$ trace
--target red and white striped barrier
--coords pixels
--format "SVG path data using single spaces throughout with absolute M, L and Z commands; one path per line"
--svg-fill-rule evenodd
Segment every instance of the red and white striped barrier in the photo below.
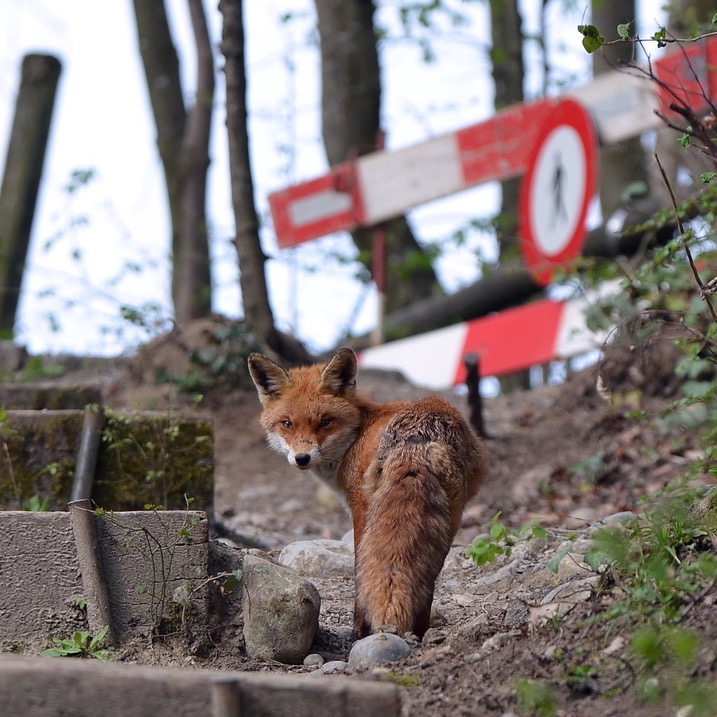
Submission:
M 359 357 L 360 367 L 399 371 L 414 384 L 437 390 L 447 389 L 465 380 L 463 360 L 467 353 L 476 353 L 480 359 L 480 373 L 482 377 L 502 375 L 554 360 L 569 358 L 601 348 L 607 336 L 606 332 L 595 333 L 586 328 L 585 311 L 597 298 L 596 293 L 561 301 L 543 300 L 463 323 L 364 350 Z M 616 288 L 612 282 L 599 292 L 603 295 Z

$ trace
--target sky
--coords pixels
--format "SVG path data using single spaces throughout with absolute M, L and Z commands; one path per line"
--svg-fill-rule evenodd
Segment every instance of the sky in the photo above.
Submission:
M 168 217 L 162 172 L 137 42 L 130 0 L 100 3 L 95 0 L 0 0 L 0 168 L 4 162 L 23 56 L 31 51 L 57 55 L 63 66 L 18 315 L 15 339 L 33 353 L 76 353 L 106 355 L 130 352 L 151 333 L 167 329 L 171 320 Z M 272 305 L 279 327 L 297 334 L 313 350 L 329 349 L 348 331 L 362 333 L 375 322 L 376 292 L 355 280 L 354 249 L 345 235 L 334 235 L 291 250 L 278 250 L 268 214 L 268 193 L 325 172 L 327 166 L 320 137 L 320 70 L 313 4 L 310 0 L 245 0 L 245 22 L 252 159 L 257 204 L 260 214 Z M 484 120 L 492 114 L 492 89 L 490 84 L 488 2 L 450 2 L 468 16 L 468 23 L 455 29 L 444 18 L 430 40 L 436 61 L 425 63 L 421 43 L 403 37 L 398 17 L 399 0 L 386 0 L 377 14 L 378 24 L 389 31 L 380 46 L 384 103 L 381 114 L 389 151 Z M 485 186 L 412 210 L 408 219 L 423 242 L 441 241 L 446 249 L 437 267 L 442 286 L 450 292 L 478 278 L 481 254 L 491 258 L 496 251 L 490 236 L 473 230 L 459 242 L 447 240 L 470 221 L 488 217 L 497 209 L 497 187 Z M 208 210 L 214 277 L 213 310 L 228 316 L 241 317 L 241 301 L 235 252 L 224 119 L 223 77 L 219 72 L 212 139 Z M 550 84 L 589 82 L 589 58 L 582 49 L 576 25 L 585 21 L 586 9 L 578 2 L 548 2 L 547 25 L 555 70 Z M 193 102 L 194 58 L 186 0 L 166 0 L 181 66 L 187 103 Z M 534 49 L 527 48 L 528 93 L 540 94 L 544 79 Z M 523 0 L 525 32 L 537 34 L 539 0 Z M 218 46 L 222 19 L 213 0 L 206 3 L 212 41 Z M 121 307 L 139 308 L 146 324 L 141 328 L 121 319 Z M 641 15 L 652 28 L 650 7 L 659 3 L 644 0 Z

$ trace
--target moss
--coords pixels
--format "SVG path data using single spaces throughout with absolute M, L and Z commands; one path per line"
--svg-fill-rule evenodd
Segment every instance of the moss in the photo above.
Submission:
M 130 414 L 108 413 L 101 443 L 92 497 L 97 504 L 108 510 L 124 510 L 141 509 L 148 504 L 180 509 L 186 507 L 185 496 L 192 498 L 194 508 L 207 510 L 211 505 L 213 490 L 213 431 L 210 423 L 201 419 L 148 413 Z M 83 418 L 82 411 L 15 411 L 0 416 L 0 510 L 23 509 L 34 495 L 46 501 L 50 510 L 64 510 L 71 494 Z
M 164 414 L 124 414 L 108 413 L 103 434 L 93 499 L 106 509 L 123 510 L 142 508 L 146 505 L 162 506 L 169 509 L 183 509 L 186 505 L 185 496 L 194 499 L 193 508 L 205 510 L 210 506 L 213 493 L 213 432 L 211 424 L 200 418 L 174 417 Z
M 33 496 L 47 499 L 49 509 L 64 509 L 70 495 L 75 466 L 75 452 L 82 424 L 82 413 L 73 411 L 60 411 L 39 413 L 21 411 L 9 412 L 0 425 L 0 506 L 6 510 L 23 509 Z
M 391 682 L 403 687 L 416 687 L 420 685 L 421 681 L 420 676 L 413 674 L 401 674 L 391 671 L 389 671 L 380 675 L 380 680 Z

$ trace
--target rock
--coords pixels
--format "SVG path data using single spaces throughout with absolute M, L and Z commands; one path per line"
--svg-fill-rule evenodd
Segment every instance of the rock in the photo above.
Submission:
M 597 574 L 586 578 L 566 581 L 557 586 L 541 599 L 539 605 L 530 609 L 530 621 L 535 624 L 570 612 L 577 604 L 589 600 L 600 578 Z
M 499 584 L 505 585 L 509 583 L 516 573 L 523 572 L 526 566 L 525 561 L 520 559 L 513 559 L 508 564 L 503 566 L 494 572 L 478 579 L 475 583 L 476 594 L 480 595 L 489 593 L 496 589 Z
M 385 661 L 396 661 L 406 658 L 410 653 L 410 648 L 406 641 L 396 635 L 388 633 L 376 633 L 368 636 L 354 643 L 350 651 L 348 664 L 351 670 L 365 670 Z
M 243 601 L 244 624 L 243 628 L 247 654 L 252 658 L 268 659 L 288 664 L 301 664 L 309 652 L 318 629 L 320 598 L 315 586 L 309 581 L 296 575 L 292 570 L 271 560 L 257 551 L 248 553 L 244 560 Z
M 620 511 L 604 518 L 593 527 L 597 529 L 610 525 L 613 525 L 623 523 L 635 518 L 635 513 L 628 511 Z
M 324 658 L 320 654 L 316 653 L 311 653 L 304 658 L 303 663 L 304 666 L 322 666 L 324 663 Z
M 354 572 L 354 557 L 351 545 L 344 541 L 324 539 L 297 541 L 286 546 L 279 554 L 278 562 L 290 568 L 300 575 L 318 577 L 351 577 Z
M 522 632 L 518 630 L 513 630 L 506 632 L 498 633 L 486 639 L 482 644 L 479 651 L 482 653 L 495 650 L 501 647 L 515 638 L 521 636 Z
M 511 629 L 517 629 L 521 628 L 529 622 L 529 611 L 527 606 L 522 600 L 511 600 L 506 609 L 503 622 L 505 627 Z
M 0 343 L 0 372 L 7 373 L 18 371 L 23 367 L 28 357 L 27 351 L 24 346 L 20 346 L 9 340 L 2 340 Z
M 540 602 L 541 605 L 546 605 L 550 603 L 565 602 L 573 603 L 584 602 L 590 599 L 593 590 L 598 583 L 600 578 L 596 574 L 583 579 L 571 580 L 561 584 L 547 594 Z
M 339 660 L 332 660 L 325 663 L 321 669 L 323 674 L 335 674 L 345 672 L 349 664 L 345 661 Z
M 563 522 L 563 527 L 567 529 L 575 529 L 587 527 L 598 519 L 599 514 L 598 511 L 593 508 L 587 507 L 577 507 L 570 511 L 570 513 Z

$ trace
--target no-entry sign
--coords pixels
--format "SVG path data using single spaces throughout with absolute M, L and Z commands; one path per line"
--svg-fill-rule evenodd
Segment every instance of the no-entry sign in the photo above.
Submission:
M 585 234 L 585 222 L 590 202 L 594 195 L 597 170 L 597 141 L 592 121 L 586 110 L 577 101 L 566 99 L 555 106 L 544 122 L 530 159 L 528 171 L 522 182 L 519 208 L 521 245 L 525 262 L 536 280 L 543 285 L 549 284 L 556 269 L 569 266 L 581 252 Z

